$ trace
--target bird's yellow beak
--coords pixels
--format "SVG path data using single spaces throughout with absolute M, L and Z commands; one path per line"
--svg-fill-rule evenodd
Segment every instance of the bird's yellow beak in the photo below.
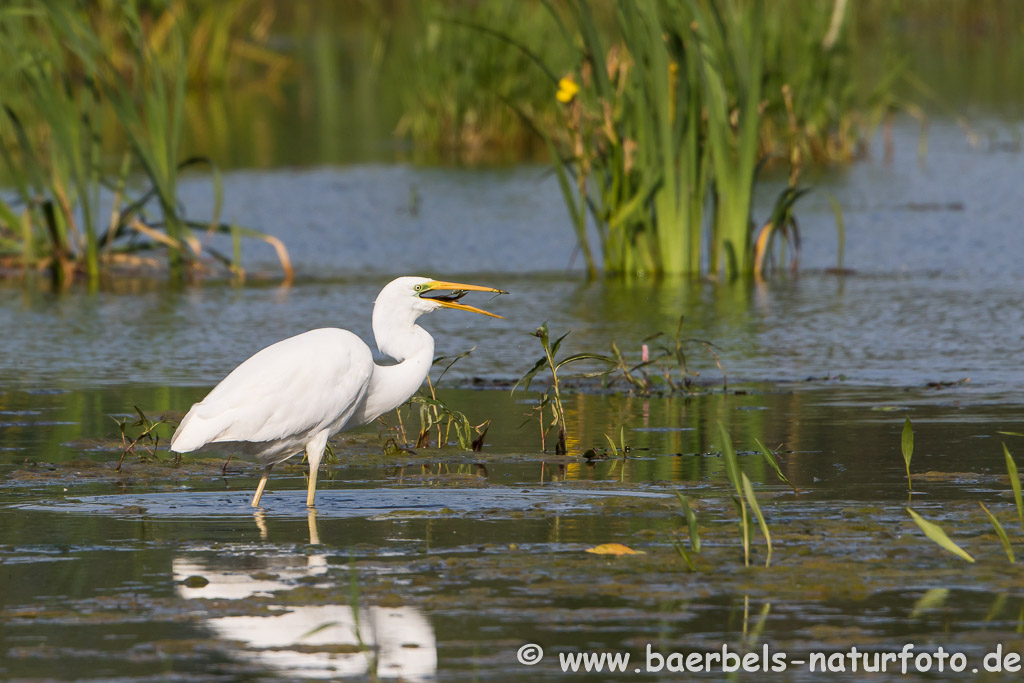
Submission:
M 503 318 L 501 316 L 461 302 L 458 301 L 470 291 L 476 291 L 489 292 L 497 294 L 507 294 L 508 292 L 496 288 L 474 285 L 441 281 L 430 281 L 424 285 L 419 294 L 420 297 L 432 300 L 445 307 L 481 314 L 497 318 Z M 450 292 L 450 294 L 431 295 L 437 291 Z

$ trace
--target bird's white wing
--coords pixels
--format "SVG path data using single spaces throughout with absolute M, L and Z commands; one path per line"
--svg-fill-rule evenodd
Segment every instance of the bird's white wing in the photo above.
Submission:
M 372 353 L 365 343 L 355 335 L 345 330 L 326 328 L 307 332 L 274 344 L 258 352 L 238 366 L 201 401 L 193 406 L 173 435 L 171 449 L 177 452 L 191 452 L 209 443 L 230 441 L 271 442 L 310 435 L 326 428 L 336 431 L 343 427 L 364 397 L 373 371 Z

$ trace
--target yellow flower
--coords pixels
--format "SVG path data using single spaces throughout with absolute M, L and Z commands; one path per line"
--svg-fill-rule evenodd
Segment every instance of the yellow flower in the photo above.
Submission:
M 560 78 L 558 85 L 558 90 L 556 94 L 556 98 L 559 102 L 566 103 L 571 102 L 579 90 L 579 86 L 569 77 Z

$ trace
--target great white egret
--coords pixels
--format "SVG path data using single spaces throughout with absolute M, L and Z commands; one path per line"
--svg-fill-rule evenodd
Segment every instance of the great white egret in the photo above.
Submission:
M 415 322 L 422 315 L 445 307 L 501 318 L 497 315 L 460 302 L 468 291 L 507 293 L 494 288 L 406 276 L 393 280 L 380 291 L 373 309 L 372 330 L 380 351 L 399 362 L 392 365 L 375 365 L 370 348 L 351 331 L 333 328 L 311 330 L 268 346 L 239 365 L 186 414 L 172 437 L 171 450 L 183 454 L 213 445 L 250 454 L 266 465 L 251 504 L 257 508 L 273 466 L 305 450 L 310 467 L 306 506 L 314 506 L 317 472 L 329 437 L 338 432 L 368 423 L 403 404 L 415 393 L 427 376 L 433 361 L 434 339 Z

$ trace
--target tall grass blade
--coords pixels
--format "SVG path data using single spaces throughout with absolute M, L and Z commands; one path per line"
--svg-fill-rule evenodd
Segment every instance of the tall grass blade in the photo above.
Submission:
M 687 523 L 691 546 L 696 553 L 701 552 L 701 543 L 698 531 L 696 515 L 692 508 L 687 497 L 678 490 L 676 490 L 676 495 L 680 502 Z
M 685 547 L 682 542 L 676 539 L 672 539 L 672 544 L 674 549 L 677 553 L 685 562 L 691 572 L 696 572 L 696 565 L 693 560 L 692 557 Z
M 1020 523 L 1024 527 L 1024 501 L 1022 501 L 1022 490 L 1021 483 L 1017 467 L 1013 458 L 1003 442 L 1003 447 L 1007 468 Z
M 723 424 L 719 423 L 719 429 L 722 440 L 722 448 L 727 478 L 733 486 L 735 491 L 736 496 L 742 498 L 742 489 L 738 461 L 731 438 Z
M 984 503 L 979 501 L 979 504 L 985 513 L 996 532 L 1003 546 L 1008 559 L 1011 564 L 1015 563 L 1015 559 L 1009 539 L 1003 527 L 996 517 L 991 512 Z
M 741 473 L 742 484 L 744 495 L 759 524 L 766 541 L 767 549 L 767 553 L 765 567 L 770 566 L 772 551 L 772 544 L 771 535 L 767 524 L 756 498 L 750 481 L 745 473 Z
M 751 535 L 750 524 L 737 457 L 731 439 L 723 424 L 719 423 L 719 427 L 722 443 L 723 455 L 727 477 L 734 488 L 733 502 L 740 517 L 741 538 L 744 551 L 744 565 L 749 568 L 749 562 Z
M 946 550 L 969 562 L 974 563 L 974 558 L 953 541 L 949 537 L 943 529 L 939 526 L 922 518 L 918 513 L 908 507 L 905 508 L 919 528 L 923 531 L 928 538 Z

